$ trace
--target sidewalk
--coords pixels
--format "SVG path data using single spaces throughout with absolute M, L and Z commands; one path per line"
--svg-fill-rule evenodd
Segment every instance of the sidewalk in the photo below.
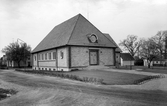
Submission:
M 161 75 L 161 73 L 155 73 L 147 72 L 143 72 L 139 71 L 141 72 L 134 70 L 121 70 L 123 69 L 119 70 L 121 69 L 115 69 L 109 68 L 107 69 L 102 69 L 105 71 L 111 71 L 115 72 L 128 73 L 134 74 L 147 75 Z M 162 74 L 165 75 L 167 76 L 167 74 Z

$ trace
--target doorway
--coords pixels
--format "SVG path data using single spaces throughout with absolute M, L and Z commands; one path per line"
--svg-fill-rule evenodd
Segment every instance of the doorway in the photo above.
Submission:
M 98 65 L 99 63 L 99 51 L 97 50 L 93 50 L 95 49 L 89 51 L 89 57 L 90 65 Z

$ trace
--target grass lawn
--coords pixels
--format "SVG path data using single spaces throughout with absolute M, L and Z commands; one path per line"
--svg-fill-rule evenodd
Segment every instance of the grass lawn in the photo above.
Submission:
M 46 71 L 42 70 L 44 71 L 38 70 L 40 71 L 34 70 L 30 70 L 32 71 L 25 71 L 27 72 L 41 74 L 39 73 L 46 75 L 44 74 L 48 75 L 57 76 L 59 74 L 70 75 L 68 76 L 74 75 L 80 78 L 81 79 L 93 79 L 95 78 L 96 80 L 100 80 L 102 79 L 103 84 L 112 85 L 122 85 L 133 84 L 137 81 L 143 79 L 144 79 L 149 76 L 144 75 L 132 74 L 127 73 L 115 72 L 110 71 L 96 70 L 80 70 L 68 72 L 64 72 L 52 71 Z
M 88 70 L 90 71 L 84 70 L 78 70 L 80 71 L 65 72 L 67 75 L 67 73 L 72 75 L 76 75 L 80 77 L 81 78 L 85 77 L 92 78 L 103 79 L 106 84 L 111 85 L 118 84 L 118 85 L 133 84 L 134 82 L 134 81 L 145 78 L 146 77 L 148 76 L 143 75 L 131 74 L 127 73 L 113 72 L 108 71 L 96 70 Z

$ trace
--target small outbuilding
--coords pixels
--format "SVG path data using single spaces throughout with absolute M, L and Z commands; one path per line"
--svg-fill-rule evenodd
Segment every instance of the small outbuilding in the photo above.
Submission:
M 104 34 L 85 18 L 80 14 L 78 14 L 70 19 L 54 27 L 50 33 L 42 40 L 32 52 L 33 60 L 33 69 L 36 70 L 42 70 L 63 71 L 70 71 L 74 69 L 87 68 L 85 67 L 94 66 L 115 66 L 116 62 L 115 56 L 116 54 L 116 45 L 107 38 Z
M 133 66 L 134 64 L 134 60 L 133 55 L 132 57 L 130 53 L 121 53 L 121 66 Z

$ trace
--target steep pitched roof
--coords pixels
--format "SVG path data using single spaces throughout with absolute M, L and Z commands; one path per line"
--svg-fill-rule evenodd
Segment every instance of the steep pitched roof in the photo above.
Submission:
M 131 53 L 121 53 L 121 58 L 125 61 L 131 61 L 135 59 L 129 54 Z
M 67 45 L 77 45 L 88 46 L 105 47 L 112 47 L 116 48 L 115 44 L 108 39 L 107 38 L 103 33 L 102 33 L 92 24 L 85 18 L 80 14 L 78 14 L 70 19 L 54 27 L 50 33 L 42 40 L 32 52 L 33 53 L 37 52 L 54 48 Z M 92 33 L 96 35 L 98 38 L 98 43 L 90 43 L 90 41 L 88 39 L 88 35 L 92 34 Z
M 122 52 L 122 51 L 113 39 L 109 34 L 105 33 L 103 33 L 110 41 L 114 43 L 117 48 L 116 47 L 116 52 Z

